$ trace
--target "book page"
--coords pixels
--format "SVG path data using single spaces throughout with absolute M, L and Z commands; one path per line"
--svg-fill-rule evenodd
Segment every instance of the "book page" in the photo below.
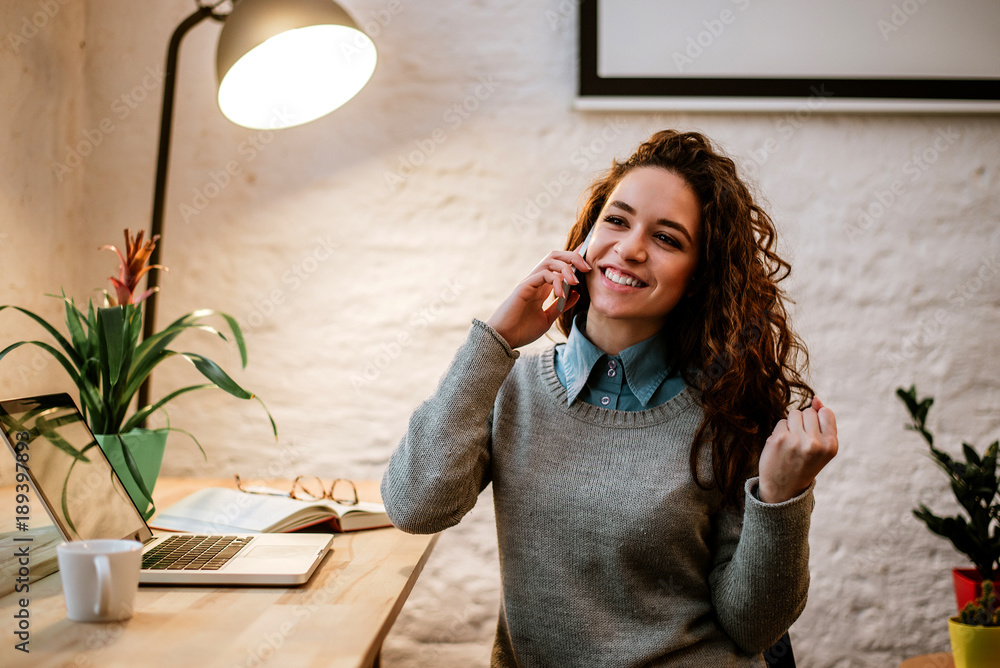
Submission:
M 222 487 L 211 487 L 193 493 L 157 514 L 149 523 L 151 527 L 163 530 L 214 533 L 249 532 L 253 533 L 289 531 L 321 522 L 332 517 L 357 516 L 371 516 L 371 523 L 358 519 L 347 523 L 349 527 L 389 526 L 383 504 L 363 501 L 351 507 L 328 500 L 314 501 L 303 501 L 284 496 L 248 493 Z
M 219 533 L 236 532 L 266 532 L 273 526 L 306 509 L 313 508 L 318 504 L 304 503 L 290 498 L 246 493 L 237 490 L 217 487 L 211 487 L 192 493 L 177 503 L 162 511 L 150 522 L 151 526 L 162 529 Z M 332 515 L 332 511 L 327 511 L 326 515 Z

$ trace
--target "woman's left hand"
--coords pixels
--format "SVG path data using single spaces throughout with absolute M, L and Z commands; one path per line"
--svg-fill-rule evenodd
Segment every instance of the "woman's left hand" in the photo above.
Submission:
M 768 503 L 777 503 L 791 499 L 805 491 L 825 465 L 837 454 L 838 446 L 836 422 L 834 413 L 815 397 L 811 406 L 803 411 L 795 410 L 790 411 L 787 418 L 780 420 L 765 444 L 759 463 L 760 480 L 758 493 L 761 501 Z

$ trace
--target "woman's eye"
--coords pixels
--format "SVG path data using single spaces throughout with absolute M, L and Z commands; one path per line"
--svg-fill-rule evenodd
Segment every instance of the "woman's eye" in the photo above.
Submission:
M 676 248 L 681 248 L 680 243 L 676 239 L 669 235 L 660 234 L 655 237 L 661 241 Z
M 624 225 L 625 221 L 621 218 L 617 216 L 607 216 L 604 221 L 614 225 Z

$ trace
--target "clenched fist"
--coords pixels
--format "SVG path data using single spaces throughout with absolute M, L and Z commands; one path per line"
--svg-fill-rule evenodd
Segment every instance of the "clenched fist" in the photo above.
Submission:
M 803 411 L 791 410 L 786 419 L 780 420 L 765 444 L 759 463 L 759 498 L 766 503 L 777 503 L 791 499 L 805 491 L 825 465 L 838 453 L 838 441 L 835 414 L 818 399 L 814 398 L 811 406 Z

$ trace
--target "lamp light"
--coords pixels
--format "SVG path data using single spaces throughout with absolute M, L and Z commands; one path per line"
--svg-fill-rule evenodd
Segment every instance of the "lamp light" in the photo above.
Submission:
M 299 125 L 319 118 L 342 106 L 362 89 L 374 72 L 377 56 L 373 42 L 334 0 L 220 0 L 208 6 L 196 0 L 197 10 L 181 22 L 170 39 L 164 71 L 164 90 L 150 238 L 162 234 L 178 56 L 181 40 L 191 28 L 208 18 L 224 22 L 217 49 L 218 103 L 223 114 L 236 124 L 255 129 L 279 129 Z M 147 273 L 147 287 L 155 290 L 146 300 L 143 337 L 147 338 L 154 334 L 158 278 L 157 271 Z M 139 406 L 149 404 L 149 380 L 148 376 L 138 393 Z M 161 237 L 150 258 L 150 264 L 159 264 L 163 241 Z M 228 15 L 216 11 L 224 4 L 233 6 Z
M 219 106 L 225 116 L 239 125 L 259 129 L 285 128 L 312 121 L 338 108 L 360 91 L 371 77 L 376 65 L 376 51 L 374 45 L 342 8 L 329 0 L 243 0 L 231 11 L 220 36 L 217 55 L 219 86 Z

